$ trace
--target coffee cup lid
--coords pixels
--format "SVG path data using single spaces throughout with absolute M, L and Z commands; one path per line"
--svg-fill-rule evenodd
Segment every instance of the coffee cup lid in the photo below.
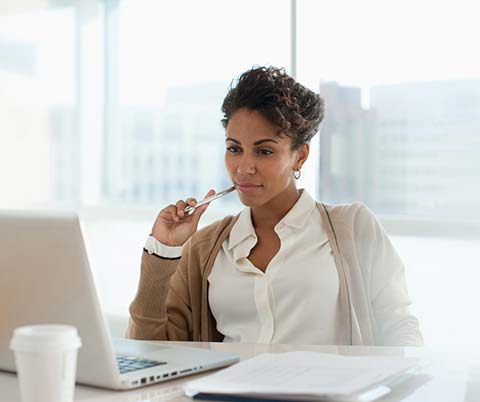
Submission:
M 44 325 L 37 325 L 17 327 L 14 331 L 12 339 L 10 343 L 10 348 L 15 351 L 24 351 L 39 352 L 56 351 L 76 349 L 81 347 L 81 341 L 76 327 L 67 325 L 48 324 Z

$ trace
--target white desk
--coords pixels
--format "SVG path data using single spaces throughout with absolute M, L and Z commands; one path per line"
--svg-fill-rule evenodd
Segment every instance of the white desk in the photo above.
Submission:
M 304 350 L 355 355 L 392 355 L 419 356 L 426 357 L 432 363 L 421 374 L 397 387 L 392 393 L 378 400 L 384 402 L 398 401 L 415 402 L 480 402 L 480 350 L 466 350 L 462 351 L 407 348 L 351 347 L 317 346 L 267 345 L 244 344 L 200 343 L 176 343 L 185 346 L 209 348 L 237 353 L 244 359 L 265 352 L 281 352 L 297 350 Z M 193 401 L 184 395 L 181 386 L 187 380 L 209 374 L 203 373 L 197 375 L 129 391 L 112 391 L 83 386 L 76 386 L 75 401 L 102 402 L 149 402 L 172 401 Z M 20 402 L 16 378 L 14 374 L 0 372 L 0 402 Z

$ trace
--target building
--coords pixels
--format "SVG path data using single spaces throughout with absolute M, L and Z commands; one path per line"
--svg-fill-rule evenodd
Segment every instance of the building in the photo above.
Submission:
M 108 132 L 106 144 L 113 144 L 105 148 L 105 156 L 107 163 L 105 196 L 109 201 L 140 204 L 170 203 L 188 196 L 201 197 L 211 188 L 222 189 L 226 186 L 226 178 L 223 160 L 224 148 L 224 130 L 220 123 L 221 115 L 220 109 L 228 84 L 218 83 L 208 83 L 167 89 L 164 109 L 123 109 L 115 123 L 116 132 Z
M 377 86 L 371 89 L 371 107 L 376 111 L 378 118 L 378 206 L 382 212 L 404 213 L 412 215 L 473 218 L 479 216 L 480 188 L 477 184 L 480 176 L 480 161 L 478 157 L 480 150 L 480 80 L 473 81 L 446 81 Z
M 326 111 L 324 119 L 320 127 L 320 144 L 319 193 L 319 199 L 329 203 L 341 203 L 359 200 L 370 205 L 375 201 L 376 173 L 376 122 L 374 113 L 364 109 L 361 105 L 361 88 L 339 86 L 335 82 L 321 83 L 320 90 L 320 95 L 325 99 Z

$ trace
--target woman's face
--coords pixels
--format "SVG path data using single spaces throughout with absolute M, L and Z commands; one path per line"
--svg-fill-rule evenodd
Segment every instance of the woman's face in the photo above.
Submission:
M 237 190 L 241 201 L 244 205 L 252 207 L 264 205 L 275 199 L 280 201 L 279 197 L 291 195 L 293 190 L 296 194 L 296 187 L 292 171 L 299 169 L 308 155 L 308 145 L 303 145 L 297 150 L 291 150 L 292 143 L 290 137 L 278 134 L 279 128 L 258 112 L 243 108 L 234 113 L 231 117 L 226 129 L 226 147 L 225 162 L 228 173 Z

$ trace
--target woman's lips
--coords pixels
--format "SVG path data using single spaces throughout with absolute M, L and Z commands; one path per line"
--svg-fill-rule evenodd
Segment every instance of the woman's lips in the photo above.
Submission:
M 243 193 L 251 193 L 256 191 L 263 186 L 260 185 L 258 185 L 247 183 L 241 184 L 237 183 L 235 183 L 235 187 L 240 191 Z

